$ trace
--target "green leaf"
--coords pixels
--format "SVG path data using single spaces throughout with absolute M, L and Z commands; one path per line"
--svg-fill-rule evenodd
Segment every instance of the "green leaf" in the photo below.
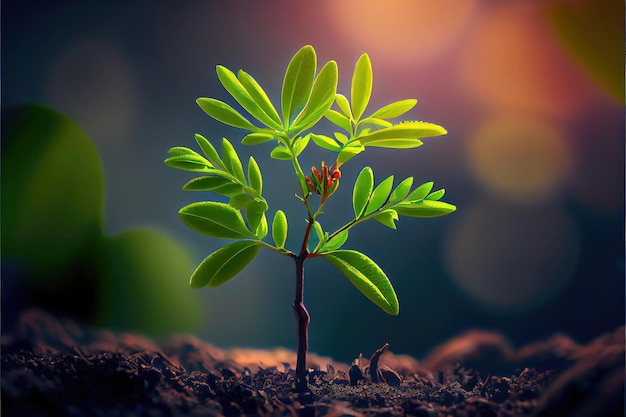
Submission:
M 250 95 L 263 110 L 278 126 L 278 130 L 283 130 L 282 123 L 276 109 L 265 92 L 252 76 L 242 70 L 240 70 L 237 75 L 238 79 Z
M 394 206 L 394 209 L 399 215 L 404 216 L 418 218 L 429 218 L 442 216 L 454 212 L 457 207 L 451 204 L 439 201 L 421 200 L 421 201 L 410 203 L 401 203 Z
M 271 151 L 270 156 L 271 158 L 279 160 L 291 160 L 292 156 L 290 152 L 283 146 L 282 145 L 278 145 Z
M 203 176 L 192 179 L 183 186 L 183 190 L 190 191 L 211 191 L 224 196 L 231 196 L 243 193 L 243 189 L 242 185 L 238 184 L 227 178 L 216 176 Z
M 382 128 L 387 128 L 393 126 L 393 124 L 392 123 L 382 119 L 378 118 L 369 117 L 362 119 L 359 123 L 359 127 L 363 126 L 364 125 L 371 125 Z
M 398 117 L 412 109 L 416 104 L 418 100 L 412 99 L 407 99 L 405 100 L 397 101 L 389 104 L 385 106 L 374 112 L 370 117 L 374 118 L 387 119 Z
M 248 202 L 245 208 L 246 219 L 248 223 L 250 230 L 256 231 L 268 206 L 265 200 L 261 198 L 257 198 Z
M 216 165 L 222 167 L 224 166 L 223 162 L 220 157 L 216 150 L 213 146 L 206 138 L 199 134 L 195 134 L 195 139 L 198 144 L 206 156 Z
M 240 212 L 229 205 L 224 203 L 223 202 L 201 202 L 193 203 L 182 208 L 179 212 L 182 221 L 193 230 L 212 237 L 229 239 L 250 238 L 255 237 L 247 228 Z
M 407 202 L 413 202 L 423 200 L 430 192 L 434 186 L 434 182 L 428 182 L 421 185 L 409 194 L 409 195 L 406 199 Z
M 374 180 L 373 171 L 368 165 L 367 167 L 363 168 L 356 180 L 353 191 L 353 207 L 356 219 L 360 218 L 366 207 L 373 189 Z
M 229 205 L 238 210 L 245 210 L 248 205 L 254 199 L 247 193 L 242 191 L 242 193 L 230 196 Z
M 375 141 L 370 141 L 367 146 L 383 148 L 398 149 L 405 149 L 416 148 L 424 144 L 422 141 L 417 139 L 383 139 Z
M 445 189 L 442 189 L 438 190 L 429 194 L 425 199 L 428 200 L 436 201 L 441 199 L 444 195 L 445 193 Z
M 311 138 L 316 145 L 322 148 L 335 152 L 340 152 L 342 148 L 334 139 L 324 135 L 311 134 Z
M 193 273 L 190 282 L 191 288 L 201 288 L 207 286 L 212 288 L 220 286 L 235 276 L 245 268 L 256 256 L 261 247 L 262 243 L 255 240 L 241 240 L 229 244 L 214 252 L 204 259 Z
M 371 194 L 367 207 L 365 211 L 365 215 L 368 215 L 379 209 L 387 200 L 389 196 L 392 189 L 394 177 L 395 176 L 391 175 L 381 182 L 374 190 Z
M 399 307 L 397 297 L 393 288 L 389 280 L 380 267 L 365 255 L 359 252 L 351 250 L 339 250 L 325 254 L 324 257 L 327 260 L 344 274 L 361 293 L 386 312 L 392 315 L 397 315 L 399 311 Z
M 344 134 L 340 132 L 334 132 L 334 135 L 337 141 L 344 145 L 348 142 L 348 137 Z M 360 146 L 358 143 L 356 144 L 359 146 Z
M 263 213 L 261 220 L 259 224 L 256 229 L 255 233 L 258 239 L 262 239 L 267 235 L 268 231 L 268 224 L 266 215 Z
M 241 143 L 245 145 L 255 145 L 260 144 L 271 141 L 275 139 L 275 135 L 271 133 L 255 132 L 256 133 L 251 133 L 247 135 L 242 139 Z
M 211 164 L 203 157 L 199 154 L 193 150 L 186 147 L 173 147 L 169 149 L 168 154 L 171 157 L 181 156 L 185 156 L 190 155 L 188 156 L 196 157 L 201 160 L 203 160 L 210 166 Z
M 352 79 L 351 96 L 352 110 L 354 119 L 359 120 L 367 106 L 369 102 L 372 90 L 373 76 L 371 62 L 367 54 L 362 54 L 356 63 Z
M 288 224 L 286 216 L 282 210 L 277 210 L 272 223 L 272 237 L 277 248 L 283 248 L 286 242 L 288 230 Z
M 299 50 L 292 58 L 287 68 L 283 82 L 281 98 L 282 113 L 285 126 L 289 126 L 293 120 L 304 107 L 310 95 L 317 66 L 317 60 L 314 48 L 310 45 L 306 45 Z
M 230 142 L 225 138 L 223 138 L 222 145 L 223 162 L 224 162 L 225 169 L 244 184 L 246 183 L 242 164 L 236 151 Z
M 227 104 L 221 101 L 211 98 L 200 98 L 195 101 L 203 111 L 216 120 L 228 125 L 239 128 L 254 131 L 258 128 L 255 126 L 237 111 Z
M 168 166 L 176 169 L 194 172 L 206 172 L 211 170 L 212 166 L 208 161 L 199 155 L 183 154 L 184 155 L 173 156 L 165 159 L 164 163 Z
M 349 229 L 347 229 L 337 234 L 327 241 L 320 249 L 317 253 L 323 253 L 333 251 L 339 249 L 347 241 L 349 233 Z
M 310 134 L 307 135 L 303 137 L 300 137 L 296 138 L 293 143 L 293 152 L 296 157 L 298 157 L 304 150 L 308 144 L 310 140 Z
M 255 190 L 260 196 L 262 192 L 263 181 L 261 172 L 259 167 L 255 159 L 250 155 L 248 165 L 248 182 L 251 188 Z
M 375 220 L 388 227 L 395 230 L 396 228 L 395 221 L 399 220 L 398 219 L 398 215 L 396 211 L 392 209 L 383 210 L 383 211 L 374 217 Z
M 373 131 L 358 138 L 363 146 L 374 146 L 370 143 L 379 142 L 376 146 L 381 146 L 380 142 L 402 139 L 412 139 L 414 140 L 428 137 L 444 135 L 448 132 L 442 127 L 433 123 L 413 121 L 397 124 L 387 128 Z
M 365 150 L 365 148 L 358 142 L 353 142 L 343 147 L 337 158 L 339 163 L 344 163 L 353 157 Z
M 338 78 L 338 71 L 336 61 L 329 61 L 320 71 L 313 85 L 309 99 L 305 107 L 299 115 L 295 119 L 291 130 L 304 130 L 312 126 L 320 120 L 333 104 L 337 86 Z
M 336 94 L 335 96 L 335 100 L 338 106 L 345 116 L 351 120 L 353 119 L 351 110 L 350 105 L 347 99 L 344 95 L 340 94 Z
M 325 117 L 334 124 L 340 127 L 348 132 L 351 132 L 352 127 L 350 119 L 341 113 L 331 109 L 329 109 L 324 116 Z
M 396 187 L 391 194 L 389 199 L 389 203 L 395 203 L 404 200 L 408 194 L 413 183 L 413 177 L 408 177 L 399 184 Z
M 321 225 L 319 222 L 315 221 L 313 227 L 314 225 L 314 230 L 319 241 L 321 243 L 325 242 L 325 237 L 326 237 Z
M 276 129 L 281 129 L 282 127 L 281 123 L 275 121 L 263 110 L 236 76 L 235 74 L 224 66 L 218 65 L 216 71 L 219 79 L 223 86 L 244 109 L 259 121 L 269 127 Z

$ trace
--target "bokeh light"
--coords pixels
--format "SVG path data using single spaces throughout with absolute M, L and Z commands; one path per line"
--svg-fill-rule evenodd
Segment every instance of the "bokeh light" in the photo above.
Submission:
M 470 297 L 486 307 L 504 311 L 522 311 L 537 307 L 557 294 L 567 283 L 575 267 L 579 253 L 580 241 L 578 231 L 563 209 L 555 205 L 536 205 L 532 207 L 507 204 L 495 199 L 483 199 L 464 209 L 457 226 L 447 237 L 446 254 L 450 271 L 456 283 Z
M 504 198 L 520 202 L 530 202 L 547 197 L 559 187 L 568 173 L 572 159 L 570 149 L 563 133 L 554 125 L 540 119 L 516 115 L 514 116 L 496 117 L 479 126 L 471 133 L 467 153 L 473 173 L 486 188 Z
M 128 130 L 132 123 L 135 113 L 136 90 L 137 82 L 134 78 L 126 58 L 114 44 L 104 40 L 93 38 L 85 38 L 67 46 L 50 67 L 46 87 L 46 99 L 55 108 L 70 116 L 86 129 L 89 134 L 106 139 L 107 142 L 128 139 Z
M 394 62 L 412 63 L 429 61 L 437 57 L 458 39 L 472 16 L 475 8 L 475 0 L 469 0 L 460 2 L 452 0 L 439 0 L 435 2 L 420 0 L 398 0 L 391 2 L 384 2 L 372 0 L 325 1 L 328 12 L 335 22 L 338 32 L 342 34 L 348 43 L 358 45 L 358 49 Z
M 467 41 L 459 57 L 460 61 L 459 68 L 464 87 L 475 99 L 491 108 L 514 110 L 559 117 L 570 116 L 580 111 L 584 106 L 590 83 L 578 69 L 571 66 L 566 56 L 558 47 L 545 28 L 537 23 L 538 6 L 533 2 L 506 2 L 493 7 L 481 15 L 481 22 L 475 22 L 474 30 Z

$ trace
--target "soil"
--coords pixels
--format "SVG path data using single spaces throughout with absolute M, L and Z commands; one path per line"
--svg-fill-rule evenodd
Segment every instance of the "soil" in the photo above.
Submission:
M 14 329 L 2 336 L 1 373 L 2 417 L 56 416 L 234 416 L 247 415 L 270 416 L 417 416 L 421 417 L 474 416 L 508 417 L 513 416 L 580 416 L 624 416 L 624 326 L 583 346 L 562 335 L 517 349 L 512 348 L 503 337 L 494 333 L 471 331 L 442 345 L 421 361 L 404 355 L 395 355 L 387 349 L 371 363 L 365 357 L 352 367 L 313 354 L 309 355 L 309 395 L 299 395 L 293 390 L 295 353 L 282 349 L 267 351 L 244 349 L 221 350 L 190 335 L 177 335 L 158 342 L 135 334 L 119 334 L 82 325 L 72 320 L 60 319 L 40 310 L 29 310 L 23 314 Z

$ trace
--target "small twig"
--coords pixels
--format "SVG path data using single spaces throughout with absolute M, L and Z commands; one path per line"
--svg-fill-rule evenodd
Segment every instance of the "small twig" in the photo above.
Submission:
M 491 375 L 488 375 L 484 382 L 482 387 L 481 388 L 480 393 L 481 397 L 485 397 L 486 399 L 485 392 L 487 385 L 491 378 Z
M 380 357 L 385 350 L 389 347 L 389 343 L 385 343 L 385 344 L 375 351 L 370 358 L 369 370 L 371 382 L 375 383 L 379 382 L 378 373 L 378 362 Z

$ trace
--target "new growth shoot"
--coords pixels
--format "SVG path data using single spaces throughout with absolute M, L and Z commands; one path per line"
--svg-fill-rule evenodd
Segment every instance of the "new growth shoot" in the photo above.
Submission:
M 330 60 L 318 72 L 315 49 L 305 45 L 293 56 L 286 70 L 282 87 L 280 113 L 254 78 L 241 69 L 237 74 L 222 66 L 217 66 L 217 75 L 224 88 L 250 116 L 245 116 L 223 101 L 212 98 L 198 98 L 197 103 L 204 112 L 217 121 L 244 130 L 242 145 L 256 145 L 268 142 L 275 144 L 269 156 L 292 164 L 295 176 L 294 182 L 306 216 L 306 228 L 299 248 L 293 250 L 285 247 L 288 231 L 288 218 L 282 210 L 275 209 L 270 225 L 267 219 L 271 207 L 263 195 L 263 178 L 257 162 L 250 155 L 245 170 L 237 151 L 225 137 L 221 141 L 221 153 L 206 137 L 196 134 L 195 139 L 202 153 L 183 147 L 172 147 L 165 162 L 170 167 L 200 174 L 184 185 L 183 190 L 208 191 L 227 198 L 229 203 L 208 200 L 190 204 L 179 210 L 181 220 L 190 228 L 208 236 L 232 241 L 206 257 L 192 274 L 190 283 L 193 288 L 220 286 L 241 272 L 264 246 L 295 261 L 296 290 L 293 306 L 297 323 L 296 388 L 302 393 L 308 391 L 306 366 L 309 314 L 303 303 L 305 260 L 314 257 L 323 258 L 344 274 L 360 292 L 387 313 L 397 316 L 399 309 L 398 299 L 389 279 L 380 267 L 362 252 L 342 248 L 348 240 L 350 230 L 358 224 L 373 219 L 394 230 L 400 216 L 422 218 L 442 216 L 455 211 L 456 206 L 442 201 L 444 189 L 433 190 L 433 182 L 427 182 L 415 187 L 413 177 L 409 177 L 394 185 L 394 177 L 390 176 L 376 185 L 372 168 L 363 167 L 352 189 L 353 217 L 337 230 L 326 231 L 319 220 L 326 202 L 340 189 L 341 167 L 369 148 L 407 149 L 421 147 L 423 138 L 439 136 L 447 133 L 443 126 L 421 121 L 391 122 L 412 109 L 417 101 L 413 99 L 396 101 L 372 112 L 366 112 L 372 90 L 373 74 L 369 56 L 365 53 L 357 60 L 352 79 L 350 99 L 336 92 L 338 75 L 336 62 Z M 299 159 L 310 143 L 333 153 L 331 165 L 322 162 L 307 175 L 302 168 Z M 324 117 L 338 128 L 329 136 L 313 130 Z M 311 248 L 310 241 L 314 234 L 317 244 Z

